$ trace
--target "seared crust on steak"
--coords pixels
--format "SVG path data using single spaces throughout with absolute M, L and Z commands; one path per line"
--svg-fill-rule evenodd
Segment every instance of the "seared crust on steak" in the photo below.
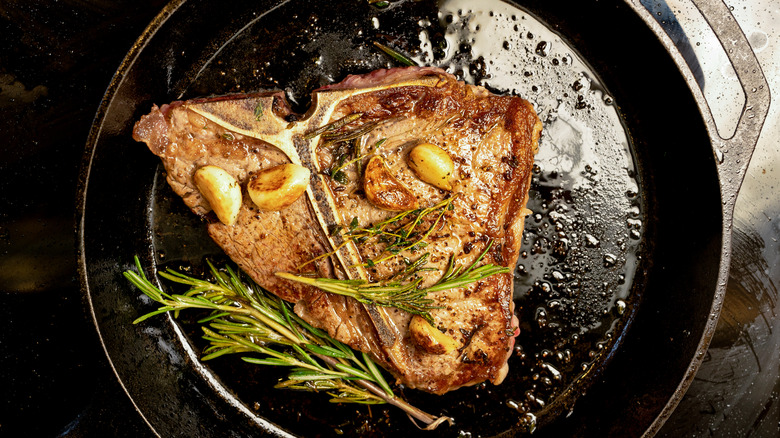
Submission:
M 356 301 L 276 277 L 274 273 L 308 271 L 319 277 L 342 278 L 351 275 L 344 263 L 329 256 L 308 264 L 313 258 L 333 252 L 333 244 L 318 213 L 322 210 L 312 196 L 303 196 L 286 209 L 274 212 L 259 211 L 245 195 L 236 223 L 228 227 L 217 220 L 192 181 L 193 173 L 204 165 L 217 165 L 232 175 L 244 186 L 254 172 L 291 161 L 290 145 L 274 144 L 253 121 L 260 98 L 273 103 L 263 115 L 271 125 L 291 113 L 281 93 L 268 93 L 220 102 L 219 112 L 205 100 L 170 104 L 154 109 L 137 123 L 133 135 L 163 160 L 170 186 L 195 213 L 207 217 L 209 234 L 241 268 L 264 288 L 295 304 L 295 312 L 315 326 L 326 329 L 332 337 L 368 353 L 407 386 L 439 394 L 466 385 L 488 380 L 499 384 L 505 376 L 518 324 L 512 310 L 512 273 L 494 275 L 468 286 L 429 294 L 441 308 L 431 311 L 435 327 L 455 341 L 456 349 L 446 352 L 418 347 L 409 332 L 410 314 L 396 309 L 361 305 Z M 328 196 L 337 213 L 329 221 L 348 225 L 355 217 L 361 225 L 374 224 L 398 214 L 371 205 L 363 191 L 360 171 L 372 156 L 380 155 L 395 178 L 409 190 L 424 209 L 452 196 L 452 209 L 428 238 L 425 250 L 406 251 L 365 270 L 364 275 L 374 281 L 390 278 L 405 267 L 404 258 L 415 260 L 426 252 L 430 254 L 428 266 L 438 268 L 436 272 L 426 272 L 423 285 L 435 284 L 453 257 L 457 266 L 469 266 L 492 243 L 482 262 L 514 268 L 519 252 L 533 160 L 542 126 L 530 103 L 518 97 L 497 96 L 480 87 L 466 85 L 438 68 L 407 68 L 376 71 L 366 75 L 350 76 L 340 83 L 315 91 L 315 95 L 343 90 L 372 89 L 361 93 L 354 93 L 334 103 L 325 123 L 356 113 L 363 113 L 353 127 L 374 127 L 359 139 L 362 161 L 344 168 L 348 181 L 337 182 L 321 173 L 333 166 L 338 156 L 337 146 L 320 140 L 311 160 L 312 182 Z M 455 162 L 452 192 L 445 191 L 420 181 L 407 164 L 408 151 L 419 143 L 432 143 L 443 149 Z M 378 242 L 355 246 L 357 255 L 364 261 L 377 258 L 384 250 Z M 315 117 L 310 113 L 300 121 L 288 124 L 291 131 Z M 299 150 L 304 131 L 291 136 Z M 427 78 L 425 85 L 414 84 L 418 78 Z

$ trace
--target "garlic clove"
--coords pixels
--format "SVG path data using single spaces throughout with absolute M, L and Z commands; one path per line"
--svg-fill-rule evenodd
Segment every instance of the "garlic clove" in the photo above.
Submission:
M 454 162 L 446 152 L 438 146 L 428 143 L 423 143 L 414 147 L 409 154 L 408 161 L 410 167 L 421 180 L 438 188 L 446 190 L 452 190 L 451 178 L 454 172 Z
M 411 338 L 415 345 L 419 348 L 431 354 L 445 354 L 457 349 L 456 341 L 430 324 L 423 318 L 415 314 L 411 319 L 409 327 Z
M 364 174 L 364 191 L 369 201 L 374 205 L 385 210 L 394 211 L 404 211 L 418 208 L 419 204 L 412 192 L 392 175 L 381 157 L 375 156 L 369 160 L 366 166 Z
M 240 186 L 238 182 L 233 176 L 223 169 L 217 166 L 212 165 L 208 165 L 198 169 L 195 173 L 193 177 L 196 186 L 202 195 L 207 201 L 221 222 L 227 225 L 233 225 L 237 218 L 242 202 L 242 195 Z
M 276 211 L 284 209 L 293 203 L 305 192 L 310 180 L 310 169 L 296 164 L 288 163 L 259 171 L 252 176 L 247 184 L 247 191 L 254 204 L 263 211 Z

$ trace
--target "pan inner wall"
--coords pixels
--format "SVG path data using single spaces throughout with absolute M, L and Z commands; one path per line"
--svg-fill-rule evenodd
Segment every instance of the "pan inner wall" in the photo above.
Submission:
M 522 328 L 507 380 L 501 386 L 481 385 L 438 397 L 409 391 L 405 394 L 413 404 L 440 407 L 443 414 L 454 416 L 463 432 L 483 435 L 545 422 L 571 407 L 579 392 L 604 369 L 636 308 L 632 288 L 635 273 L 642 262 L 647 203 L 634 160 L 634 150 L 614 96 L 572 45 L 531 14 L 508 3 L 493 1 L 479 3 L 453 0 L 436 4 L 429 2 L 400 2 L 387 9 L 351 6 L 348 15 L 337 5 L 313 13 L 300 3 L 287 2 L 243 29 L 219 48 L 184 90 L 185 98 L 280 87 L 299 111 L 304 112 L 312 89 L 339 80 L 349 73 L 360 73 L 395 65 L 370 45 L 373 41 L 382 42 L 408 54 L 420 64 L 441 66 L 469 83 L 479 84 L 498 93 L 514 93 L 532 101 L 545 124 L 529 204 L 533 214 L 527 218 L 522 252 L 515 274 L 515 301 Z M 324 397 L 268 389 L 283 374 L 225 359 L 208 364 L 223 383 L 257 414 L 293 432 L 303 433 L 313 427 L 335 434 L 415 432 L 405 417 L 385 408 L 372 408 L 372 413 L 351 406 L 329 405 Z M 207 236 L 200 220 L 188 212 L 160 180 L 153 195 L 154 223 L 153 243 L 159 263 L 171 266 L 188 265 L 200 270 L 205 257 L 223 257 Z M 182 321 L 196 347 L 203 347 L 193 319 Z

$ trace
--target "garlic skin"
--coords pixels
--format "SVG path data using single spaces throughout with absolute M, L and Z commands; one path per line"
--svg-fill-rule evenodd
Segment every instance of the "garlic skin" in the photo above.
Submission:
M 194 174 L 193 179 L 198 189 L 222 223 L 229 226 L 235 224 L 242 202 L 242 197 L 241 188 L 238 182 L 233 176 L 223 169 L 217 166 L 212 165 L 208 165 L 198 169 Z
M 408 158 L 408 163 L 419 179 L 438 188 L 449 191 L 452 190 L 451 178 L 454 172 L 454 163 L 450 156 L 441 148 L 430 143 L 421 143 L 413 148 L 410 152 Z
M 296 164 L 288 163 L 259 171 L 250 178 L 247 184 L 247 191 L 254 204 L 260 209 L 266 211 L 278 211 L 287 207 L 297 200 L 306 190 L 309 184 L 311 171 L 307 168 Z
M 419 208 L 419 204 L 413 193 L 392 175 L 380 156 L 374 156 L 368 161 L 364 174 L 364 191 L 368 200 L 375 206 L 382 209 L 392 211 L 405 211 Z

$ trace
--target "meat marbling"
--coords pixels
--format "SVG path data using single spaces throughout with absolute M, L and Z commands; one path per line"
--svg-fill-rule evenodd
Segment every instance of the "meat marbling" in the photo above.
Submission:
M 410 315 L 398 309 L 372 306 L 277 277 L 275 272 L 308 272 L 320 277 L 341 278 L 360 276 L 375 281 L 388 278 L 405 266 L 403 258 L 415 259 L 425 252 L 430 254 L 428 266 L 439 270 L 425 273 L 424 286 L 438 281 L 452 256 L 457 266 L 469 266 L 492 241 L 492 246 L 481 262 L 514 268 L 519 253 L 533 160 L 542 126 L 530 103 L 518 97 L 494 95 L 481 87 L 464 84 L 440 69 L 411 67 L 376 71 L 365 75 L 352 75 L 339 83 L 314 91 L 312 109 L 304 116 L 293 114 L 281 92 L 176 102 L 154 108 L 135 125 L 134 139 L 145 142 L 153 153 L 162 159 L 170 186 L 194 212 L 207 218 L 209 234 L 246 273 L 271 292 L 295 304 L 295 313 L 342 342 L 368 353 L 405 385 L 438 394 L 487 380 L 497 384 L 505 378 L 518 326 L 512 299 L 512 273 L 497 274 L 467 286 L 429 294 L 440 308 L 430 311 L 435 327 L 455 341 L 457 348 L 444 354 L 427 350 L 409 334 Z M 381 139 L 387 139 L 370 153 L 382 156 L 392 175 L 412 192 L 422 208 L 452 197 L 453 208 L 429 237 L 427 248 L 404 252 L 373 267 L 358 270 L 346 260 L 349 252 L 360 261 L 374 258 L 383 251 L 379 244 L 347 245 L 337 253 L 300 267 L 307 262 L 332 251 L 337 243 L 327 230 L 335 224 L 348 224 L 356 217 L 360 224 L 374 224 L 398 214 L 375 207 L 365 198 L 356 165 L 344 167 L 348 181 L 337 182 L 323 173 L 335 160 L 334 146 L 303 134 L 353 113 L 363 113 L 355 126 L 377 125 L 358 140 L 365 151 Z M 243 185 L 256 171 L 292 161 L 308 167 L 313 175 L 308 193 L 281 211 L 260 211 L 246 195 L 235 225 L 227 226 L 215 218 L 193 182 L 193 173 L 204 165 L 216 165 L 229 172 Z M 406 162 L 410 148 L 425 141 L 441 147 L 454 161 L 453 190 L 447 192 L 419 180 Z

